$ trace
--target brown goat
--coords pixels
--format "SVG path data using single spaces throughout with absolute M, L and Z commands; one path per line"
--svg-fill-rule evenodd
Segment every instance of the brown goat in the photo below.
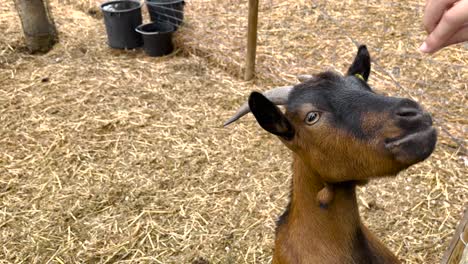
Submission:
M 274 264 L 292 263 L 343 264 L 359 263 L 372 264 L 400 263 L 398 259 L 363 225 L 360 219 L 355 189 L 356 185 L 365 183 L 372 178 L 395 175 L 402 170 L 427 158 L 432 152 L 435 146 L 437 136 L 430 115 L 422 110 L 418 104 L 412 100 L 375 94 L 367 83 L 370 72 L 370 56 L 365 46 L 360 46 L 357 55 L 345 76 L 330 72 L 321 73 L 293 87 L 281 87 L 262 93 L 253 92 L 250 96 L 248 103 L 243 105 L 234 117 L 227 121 L 225 126 L 251 111 L 262 128 L 278 137 L 293 153 L 293 174 L 291 200 L 286 210 L 278 221 L 273 260 Z M 284 115 L 276 105 L 285 105 L 286 111 Z

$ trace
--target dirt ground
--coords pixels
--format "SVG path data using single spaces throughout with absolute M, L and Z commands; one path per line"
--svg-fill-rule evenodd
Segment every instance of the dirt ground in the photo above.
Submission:
M 272 86 L 293 83 L 295 75 L 332 69 L 343 72 L 356 52 L 352 41 L 368 44 L 374 61 L 370 83 L 380 92 L 417 99 L 433 114 L 440 136 L 436 151 L 429 159 L 412 167 L 395 178 L 377 180 L 359 189 L 360 210 L 364 221 L 373 232 L 406 263 L 438 263 L 447 247 L 467 200 L 468 189 L 466 157 L 468 53 L 467 45 L 456 45 L 433 56 L 420 55 L 416 50 L 424 36 L 420 23 L 421 2 L 390 3 L 383 1 L 332 1 L 328 3 L 304 1 L 269 1 L 262 5 L 260 16 L 257 79 L 248 83 L 239 78 L 243 63 L 246 11 L 246 3 L 233 1 L 186 1 L 186 25 L 177 35 L 178 51 L 164 58 L 150 58 L 140 49 L 133 51 L 113 50 L 107 47 L 104 25 L 93 1 L 52 1 L 51 5 L 61 42 L 46 55 L 29 55 L 24 47 L 20 25 L 11 0 L 0 7 L 0 144 L 0 263 L 268 263 L 271 259 L 276 219 L 287 203 L 290 184 L 290 154 L 277 139 L 262 131 L 250 115 L 228 129 L 221 126 L 252 90 L 266 90 Z

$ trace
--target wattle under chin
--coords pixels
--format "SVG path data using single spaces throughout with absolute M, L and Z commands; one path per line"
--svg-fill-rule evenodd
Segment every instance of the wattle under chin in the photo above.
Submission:
M 403 138 L 387 144 L 387 149 L 393 154 L 395 159 L 399 162 L 408 166 L 422 161 L 429 157 L 434 150 L 436 144 L 437 138 L 437 131 L 432 127 L 429 129 L 409 135 Z

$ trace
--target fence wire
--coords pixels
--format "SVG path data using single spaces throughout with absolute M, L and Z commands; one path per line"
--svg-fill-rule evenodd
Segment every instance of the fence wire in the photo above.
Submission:
M 437 122 L 443 132 L 454 142 L 455 142 L 460 149 L 460 152 L 466 155 L 466 149 L 464 145 L 464 139 L 459 138 L 453 135 L 449 130 L 444 119 L 438 117 L 434 117 L 435 122 Z M 374 60 L 373 63 L 377 70 L 383 73 L 390 78 L 395 85 L 408 96 L 414 98 L 414 94 L 399 82 L 393 75 L 393 74 L 386 70 L 378 61 Z M 320 12 L 330 21 L 339 26 L 339 21 L 330 16 L 324 9 L 320 9 Z M 352 37 L 352 35 L 345 31 L 341 32 L 346 35 L 353 43 L 357 48 L 360 43 Z M 438 67 L 454 67 L 454 65 L 447 65 L 448 63 L 434 61 L 432 59 L 430 63 L 437 64 L 442 64 Z M 430 112 L 437 111 L 441 111 L 448 115 L 452 114 L 451 113 L 442 109 L 436 109 L 433 107 L 429 106 L 427 107 Z M 433 83 L 429 84 L 427 81 L 422 83 L 425 87 L 429 86 L 435 88 L 439 88 L 443 89 L 443 87 L 436 87 Z M 468 65 L 465 66 L 461 65 L 457 65 L 455 66 L 464 70 L 468 69 Z M 406 54 L 402 54 L 401 57 L 408 58 L 412 56 Z M 463 131 L 462 131 L 457 128 L 455 130 L 459 133 L 463 135 Z M 420 11 L 421 9 L 419 5 L 416 5 L 416 10 Z M 463 105 L 456 105 L 462 108 L 466 107 Z M 420 96 L 425 97 L 423 92 Z M 442 100 L 435 99 L 439 102 Z M 406 78 L 404 81 L 408 81 Z
M 369 47 L 373 62 L 373 75 L 370 82 L 378 91 L 400 96 L 410 97 L 421 102 L 434 116 L 435 122 L 452 142 L 443 142 L 462 154 L 466 154 L 466 140 L 464 136 L 468 130 L 465 121 L 468 69 L 468 44 L 460 44 L 446 49 L 431 57 L 418 52 L 418 48 L 426 36 L 421 23 L 424 7 L 424 1 L 389 1 L 377 0 L 359 1 L 355 0 L 341 1 L 305 1 L 267 0 L 259 2 L 258 44 L 256 72 L 257 77 L 269 85 L 282 85 L 296 82 L 295 75 L 314 73 L 327 70 L 345 71 L 356 51 L 355 45 L 365 44 Z M 183 45 L 204 56 L 229 71 L 241 77 L 244 70 L 246 47 L 248 1 L 232 0 L 188 0 L 185 7 L 185 23 L 180 35 Z

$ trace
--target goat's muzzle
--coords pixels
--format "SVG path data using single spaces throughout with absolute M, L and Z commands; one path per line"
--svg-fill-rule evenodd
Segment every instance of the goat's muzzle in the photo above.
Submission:
M 433 124 L 431 116 L 426 112 L 422 110 L 416 102 L 409 100 L 403 100 L 396 108 L 394 112 L 394 116 L 397 125 L 402 131 L 402 135 L 395 138 L 389 138 L 385 140 L 385 148 L 393 154 L 396 160 L 404 164 L 409 165 L 419 162 L 427 158 L 434 150 L 437 139 L 437 134 L 436 129 L 431 125 Z

